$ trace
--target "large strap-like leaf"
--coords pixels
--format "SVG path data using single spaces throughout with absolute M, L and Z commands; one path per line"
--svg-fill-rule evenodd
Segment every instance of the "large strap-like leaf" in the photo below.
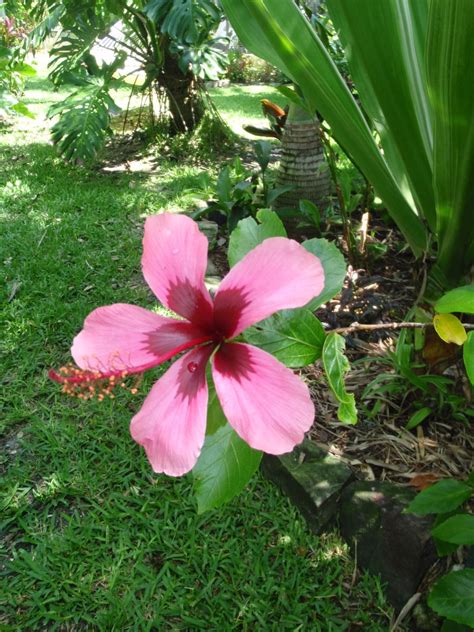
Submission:
M 456 282 L 472 261 L 474 254 L 474 81 L 473 71 L 474 47 L 474 0 L 431 0 L 427 55 L 428 80 L 434 119 L 434 179 L 438 221 L 439 253 L 439 265 L 448 279 Z
M 310 24 L 293 3 L 287 0 L 222 0 L 224 10 L 244 44 L 255 53 L 277 66 L 301 87 L 308 102 L 312 108 L 318 109 L 330 124 L 336 138 L 349 153 L 377 190 L 414 251 L 418 253 L 426 246 L 426 234 L 423 224 L 400 190 L 399 186 L 389 169 L 360 110 L 322 43 Z
M 344 45 L 350 68 L 363 104 L 380 135 L 385 156 L 391 170 L 400 182 L 406 181 L 409 187 L 407 194 L 412 195 L 419 210 L 427 220 L 432 230 L 436 229 L 435 207 L 432 180 L 432 136 L 431 119 L 424 67 L 424 54 L 428 16 L 428 5 L 426 0 L 384 0 L 378 3 L 371 0 L 359 0 L 353 3 L 342 0 L 328 0 L 328 8 Z

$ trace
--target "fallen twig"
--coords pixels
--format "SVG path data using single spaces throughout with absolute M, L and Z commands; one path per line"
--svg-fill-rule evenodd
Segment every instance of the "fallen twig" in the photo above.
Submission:
M 327 333 L 347 334 L 360 331 L 394 330 L 405 329 L 424 329 L 433 326 L 432 322 L 427 323 L 409 322 L 374 324 L 362 324 L 357 322 L 347 327 L 331 329 L 327 330 Z M 468 330 L 474 330 L 474 324 L 469 324 L 463 323 L 464 328 Z

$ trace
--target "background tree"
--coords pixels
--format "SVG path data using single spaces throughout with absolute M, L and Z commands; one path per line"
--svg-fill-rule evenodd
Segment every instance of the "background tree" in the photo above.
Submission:
M 29 43 L 35 47 L 42 42 L 55 30 L 59 29 L 59 34 L 51 51 L 50 76 L 55 85 L 71 84 L 75 89 L 66 100 L 54 106 L 50 114 L 59 118 L 53 129 L 53 138 L 67 158 L 80 161 L 92 158 L 103 143 L 110 130 L 110 115 L 118 109 L 109 93 L 126 74 L 123 68 L 127 60 L 134 63 L 134 72 L 142 72 L 143 80 L 138 89 L 147 94 L 157 93 L 165 103 L 171 132 L 193 131 L 199 124 L 206 110 L 203 101 L 205 80 L 216 79 L 225 68 L 226 54 L 218 47 L 219 41 L 213 36 L 222 18 L 221 10 L 215 0 L 152 0 L 147 3 L 140 0 L 107 0 L 100 2 L 87 0 L 79 2 L 44 0 L 34 7 L 38 25 L 30 32 Z M 99 62 L 93 52 L 97 46 L 107 47 L 114 54 L 111 63 Z

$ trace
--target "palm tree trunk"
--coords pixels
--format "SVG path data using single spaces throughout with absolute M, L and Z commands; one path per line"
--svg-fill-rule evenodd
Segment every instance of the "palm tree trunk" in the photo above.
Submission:
M 294 104 L 291 104 L 282 139 L 282 153 L 280 165 L 277 177 L 277 186 L 293 185 L 293 189 L 279 197 L 276 204 L 278 208 L 298 208 L 300 199 L 307 199 L 319 206 L 326 204 L 331 188 L 330 173 L 325 158 L 319 131 L 319 124 L 316 118 Z

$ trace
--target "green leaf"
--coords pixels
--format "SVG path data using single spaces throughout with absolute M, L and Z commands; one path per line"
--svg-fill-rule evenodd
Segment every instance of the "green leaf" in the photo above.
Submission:
M 20 63 L 15 65 L 14 70 L 16 72 L 17 72 L 24 77 L 32 77 L 36 75 L 36 70 L 30 65 L 26 63 L 22 62 Z
M 338 410 L 338 418 L 342 423 L 351 424 L 357 424 L 357 410 L 355 402 L 355 397 L 351 394 L 347 402 L 340 402 Z
M 428 605 L 436 612 L 441 615 L 458 623 L 474 627 L 474 569 L 463 569 L 465 570 L 454 571 L 444 576 L 436 582 L 428 598 Z
M 283 310 L 273 315 L 269 318 L 246 330 L 243 335 L 247 342 L 255 345 L 272 354 L 281 362 L 287 366 L 293 368 L 303 367 L 314 362 L 321 357 L 325 336 L 324 328 L 320 322 L 310 311 L 303 308 L 294 310 Z
M 307 105 L 301 97 L 291 86 L 285 85 L 280 85 L 282 86 L 277 86 L 277 90 L 284 96 L 294 104 L 303 110 L 308 109 Z
M 266 205 L 273 206 L 277 199 L 284 194 L 295 189 L 295 185 L 291 184 L 287 184 L 289 185 L 284 185 L 270 189 L 267 193 L 265 201 Z
M 51 118 L 59 115 L 59 119 L 53 125 L 51 133 L 54 142 L 66 160 L 79 163 L 92 160 L 103 146 L 110 131 L 110 114 L 113 108 L 117 107 L 108 92 L 111 86 L 112 78 L 102 78 L 92 81 L 83 90 L 74 92 L 63 101 L 53 104 L 48 111 L 48 117 Z
M 471 632 L 470 628 L 467 627 L 461 624 L 459 624 L 453 621 L 448 620 L 444 619 L 441 629 L 441 632 Z
M 462 545 L 474 545 L 474 516 L 467 514 L 460 514 L 449 518 L 434 529 L 432 535 L 439 539 L 453 544 Z
M 433 138 L 431 126 L 431 114 L 426 86 L 425 67 L 425 44 L 428 19 L 428 3 L 424 0 L 418 0 L 414 3 L 403 3 L 398 0 L 384 0 L 378 3 L 371 0 L 358 0 L 352 3 L 345 0 L 328 0 L 328 9 L 347 53 L 348 63 L 362 103 L 380 137 L 385 157 L 391 172 L 400 184 L 404 182 L 409 193 L 405 193 L 408 202 L 421 210 L 434 231 L 436 226 L 435 205 L 432 181 L 432 154 Z M 386 68 L 392 68 L 388 74 Z
M 438 556 L 441 557 L 445 556 L 450 555 L 456 551 L 459 547 L 459 545 L 453 544 L 432 536 L 435 543 Z M 453 511 L 446 513 L 437 514 L 434 522 L 432 527 L 432 531 L 448 519 L 463 512 L 461 508 Z
M 279 236 L 286 237 L 287 234 L 283 224 L 277 214 L 267 209 L 262 209 L 257 214 L 258 223 L 252 218 L 247 218 L 240 221 L 232 232 L 229 241 L 228 258 L 230 266 L 232 267 L 254 248 L 268 238 Z
M 17 103 L 11 107 L 11 109 L 20 114 L 28 117 L 34 120 L 35 116 L 23 102 L 19 102 Z
M 470 498 L 472 491 L 469 486 L 461 482 L 454 480 L 444 480 L 436 483 L 432 486 L 420 492 L 409 505 L 405 511 L 421 515 L 450 512 L 456 509 Z
M 452 314 L 436 314 L 433 319 L 433 324 L 437 334 L 444 342 L 456 344 L 460 346 L 464 344 L 467 339 L 467 335 L 463 325 L 459 319 Z
M 225 205 L 231 205 L 232 201 L 232 183 L 230 175 L 230 171 L 228 166 L 225 166 L 220 172 L 218 176 L 216 187 L 216 191 L 219 201 Z
M 317 206 L 311 201 L 302 199 L 299 203 L 299 209 L 304 216 L 313 223 L 316 228 L 319 233 L 321 229 L 321 219 L 319 210 Z
M 462 274 L 468 272 L 474 257 L 474 223 L 472 219 L 472 207 L 474 196 L 474 180 L 472 176 L 474 160 L 473 108 L 474 104 L 474 81 L 466 81 L 474 54 L 474 2 L 470 0 L 430 0 L 429 19 L 426 48 L 426 62 L 427 86 L 431 104 L 434 135 L 433 168 L 433 179 L 436 198 L 438 245 L 438 265 L 452 283 L 458 282 Z
M 338 412 L 338 417 L 341 422 L 351 424 L 357 423 L 357 413 L 354 395 L 347 393 L 345 386 L 344 379 L 345 374 L 349 371 L 350 367 L 349 361 L 344 354 L 345 346 L 345 339 L 338 334 L 331 333 L 327 335 L 324 343 L 322 357 L 324 368 L 329 385 L 336 398 L 340 404 Z
M 324 288 L 322 292 L 309 303 L 306 308 L 314 311 L 324 303 L 330 300 L 340 292 L 342 288 L 346 274 L 346 266 L 344 258 L 342 254 L 334 244 L 325 239 L 312 239 L 302 243 L 304 248 L 319 258 L 323 267 L 325 276 Z
M 209 365 L 208 376 L 208 407 L 207 416 L 206 435 L 212 435 L 221 427 L 225 425 L 227 421 L 218 398 L 214 383 L 212 379 L 212 373 Z
M 457 312 L 469 314 L 474 314 L 474 284 L 472 284 L 451 290 L 442 296 L 435 305 L 435 310 L 439 313 L 448 313 Z
M 250 480 L 260 464 L 262 453 L 251 448 L 240 438 L 228 423 L 220 426 L 211 434 L 207 435 L 199 458 L 193 470 L 195 492 L 198 505 L 198 513 L 202 513 L 225 503 L 241 492 Z
M 410 418 L 405 427 L 408 431 L 416 427 L 420 424 L 432 413 L 432 409 L 428 407 L 424 407 L 413 414 Z
M 471 384 L 474 385 L 474 331 L 472 331 L 467 334 L 467 339 L 463 347 L 463 358 L 466 372 Z

